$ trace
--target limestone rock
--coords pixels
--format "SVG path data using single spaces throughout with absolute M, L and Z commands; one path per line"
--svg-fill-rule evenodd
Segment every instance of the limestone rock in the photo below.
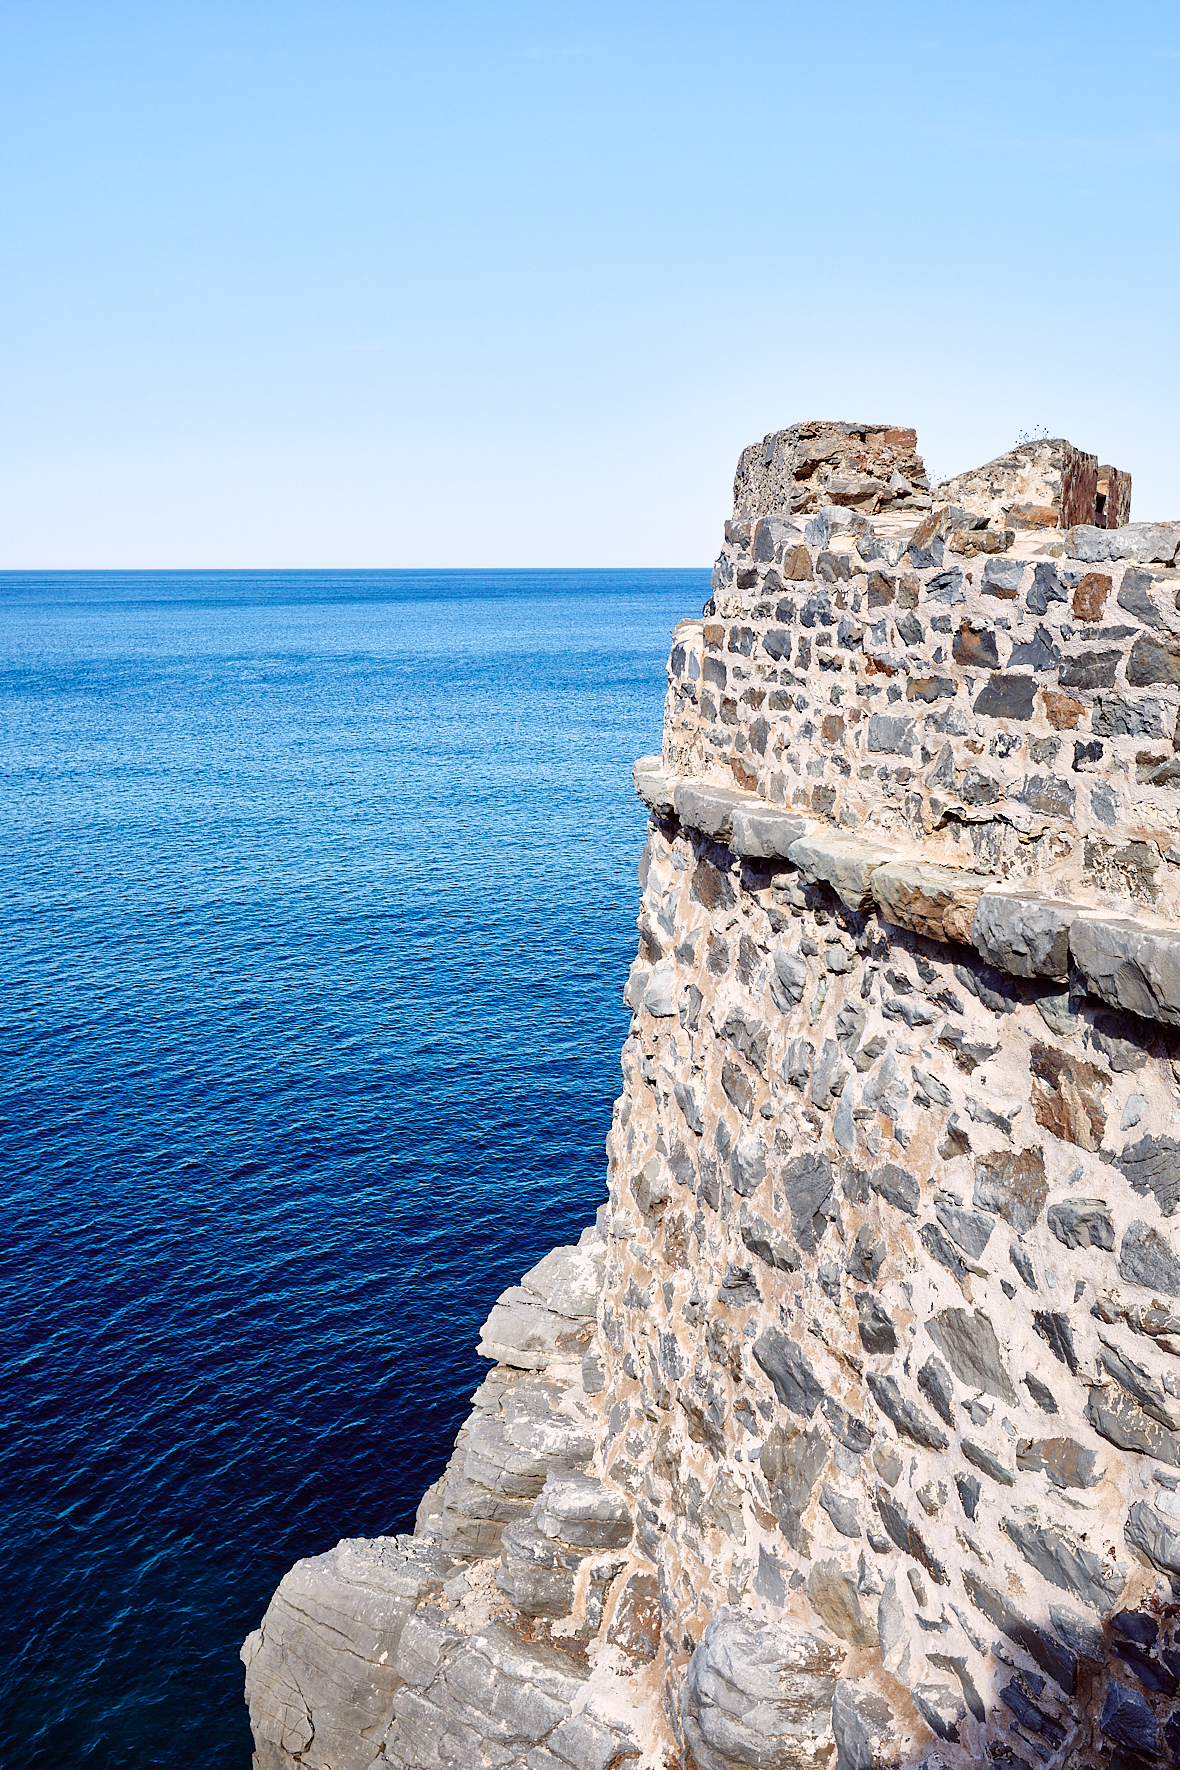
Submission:
M 1015 976 L 1030 978 L 1040 976 L 1065 979 L 1069 971 L 1069 934 L 1078 906 L 1029 892 L 986 890 L 980 896 L 971 933 L 972 942 L 984 959 Z
M 681 1716 L 685 1734 L 701 1770 L 759 1770 L 774 1763 L 784 1770 L 819 1770 L 827 1764 L 833 1747 L 832 1703 L 843 1652 L 809 1631 L 758 1619 L 731 1609 L 723 1609 L 712 1619 L 690 1661 L 684 1682 Z
M 1155 929 L 1133 919 L 1082 915 L 1075 920 L 1070 931 L 1071 954 L 1091 989 L 1106 1002 L 1132 1013 L 1180 1026 L 1180 930 Z
M 403 1537 L 343 1541 L 326 1554 L 297 1562 L 279 1585 L 259 1628 L 248 1637 L 241 1654 L 246 1668 L 246 1698 L 257 1745 L 278 1770 L 301 1764 L 312 1770 L 367 1770 L 389 1722 L 394 1694 L 402 1682 L 395 1668 L 402 1629 L 426 1593 L 440 1589 L 449 1563 L 437 1544 Z

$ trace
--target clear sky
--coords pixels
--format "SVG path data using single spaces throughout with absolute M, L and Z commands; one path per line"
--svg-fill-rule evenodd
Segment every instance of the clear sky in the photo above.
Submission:
M 370 3 L 366 0 L 0 0 L 0 431 L 0 567 L 119 566 L 694 565 L 715 556 L 741 446 L 802 416 L 914 423 L 929 467 L 942 476 L 981 462 L 1040 426 L 1132 471 L 1136 517 L 1180 516 L 1178 285 L 1180 6 L 1165 3 L 671 4 Z

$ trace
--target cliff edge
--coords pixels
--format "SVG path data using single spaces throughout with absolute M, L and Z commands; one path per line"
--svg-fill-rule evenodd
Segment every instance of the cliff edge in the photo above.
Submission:
M 636 763 L 635 784 L 650 813 L 621 1093 L 608 1139 L 609 1201 L 576 1246 L 551 1252 L 492 1308 L 479 1349 L 493 1364 L 412 1536 L 342 1544 L 288 1572 L 243 1652 L 257 1770 L 474 1770 L 868 1770 L 874 1766 L 1142 1766 L 1180 1763 L 1180 1040 L 1180 524 L 1130 524 L 1130 479 L 1060 439 L 1039 441 L 931 489 L 911 431 L 888 425 L 803 423 L 743 451 L 709 604 L 672 635 L 662 754 Z

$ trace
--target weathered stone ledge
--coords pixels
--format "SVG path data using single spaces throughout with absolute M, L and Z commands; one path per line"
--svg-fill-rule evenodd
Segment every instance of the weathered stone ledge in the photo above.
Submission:
M 1097 901 L 1059 899 L 998 881 L 994 875 L 938 864 L 872 835 L 853 836 L 775 807 L 740 789 L 672 776 L 655 756 L 637 760 L 632 775 L 638 796 L 658 818 L 671 818 L 721 843 L 743 860 L 780 861 L 797 870 L 807 883 L 826 883 L 851 911 L 875 910 L 884 920 L 931 939 L 970 945 L 989 963 L 1017 978 L 1066 981 L 1072 967 L 1089 992 L 1109 1005 L 1142 1017 L 1180 1026 L 1180 929 L 1114 912 Z

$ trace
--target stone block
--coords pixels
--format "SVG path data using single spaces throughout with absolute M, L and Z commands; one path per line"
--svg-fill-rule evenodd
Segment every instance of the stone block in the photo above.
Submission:
M 811 820 L 766 806 L 753 800 L 747 809 L 734 810 L 732 816 L 730 844 L 735 853 L 749 859 L 786 859 L 793 843 L 805 837 L 814 827 Z
M 874 903 L 870 877 L 875 869 L 896 857 L 896 849 L 857 838 L 822 832 L 815 832 L 792 844 L 788 857 L 808 882 L 828 884 L 850 910 L 868 909 Z
M 633 781 L 636 793 L 647 807 L 658 816 L 667 817 L 673 815 L 675 778 L 664 767 L 661 756 L 647 756 L 637 759 L 632 768 Z
M 1180 544 L 1180 526 L 1172 524 L 1136 523 L 1109 530 L 1084 524 L 1070 529 L 1065 540 L 1066 551 L 1069 556 L 1088 563 L 1110 560 L 1129 560 L 1144 564 L 1157 563 L 1170 564 L 1176 557 Z
M 1092 992 L 1113 1006 L 1143 1017 L 1180 1026 L 1180 932 L 1163 927 L 1153 927 L 1127 917 L 1106 917 L 1087 914 L 1076 917 L 1070 928 L 1070 950 L 1075 963 L 1084 975 Z
M 1013 976 L 1067 978 L 1069 968 L 1069 929 L 1082 906 L 1048 898 L 1034 892 L 987 889 L 979 897 L 970 941 L 985 960 Z
M 871 891 L 881 915 L 891 923 L 936 940 L 969 943 L 980 897 L 990 882 L 989 876 L 917 861 L 893 860 L 878 866 L 871 875 Z
M 786 1619 L 774 1622 L 726 1607 L 711 1619 L 689 1663 L 681 1695 L 681 1715 L 684 1732 L 700 1770 L 764 1770 L 773 1764 L 784 1770 L 820 1770 L 829 1763 L 834 1743 L 831 1715 L 837 1675 L 846 1651 Z
M 673 796 L 675 811 L 682 824 L 727 845 L 732 837 L 732 822 L 734 814 L 759 804 L 754 796 L 736 789 L 695 780 L 681 780 L 676 783 Z

